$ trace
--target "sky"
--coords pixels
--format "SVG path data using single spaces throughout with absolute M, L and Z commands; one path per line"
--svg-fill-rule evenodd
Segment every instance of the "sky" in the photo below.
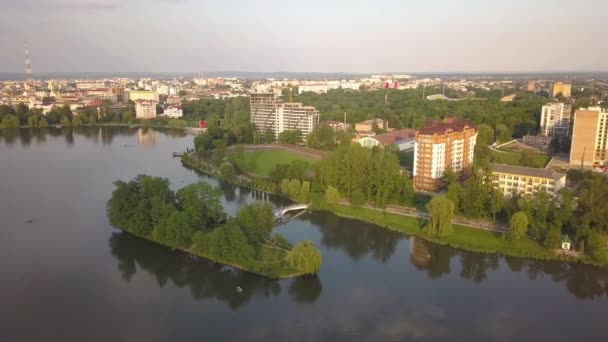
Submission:
M 0 0 L 0 72 L 22 72 L 24 68 L 24 41 L 28 40 L 34 74 L 38 72 L 207 72 L 211 71 L 294 72 L 519 72 L 608 71 L 608 27 L 605 23 L 608 1 L 604 0 L 415 0 L 302 0 L 296 1 L 274 0 Z

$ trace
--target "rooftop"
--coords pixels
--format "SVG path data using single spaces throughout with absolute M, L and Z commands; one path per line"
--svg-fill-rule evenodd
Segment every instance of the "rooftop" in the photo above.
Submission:
M 405 140 L 410 140 L 415 138 L 416 131 L 412 129 L 402 129 L 400 130 L 396 130 L 388 133 L 377 135 L 370 138 L 377 140 L 380 144 L 385 145 L 393 144 L 394 143 Z
M 444 134 L 448 131 L 462 131 L 467 128 L 474 128 L 476 127 L 462 119 L 452 117 L 445 117 L 443 121 L 439 121 L 430 119 L 426 121 L 424 127 L 418 132 L 423 135 Z
M 566 174 L 562 173 L 555 172 L 549 169 L 543 169 L 527 167 L 510 165 L 500 164 L 493 164 L 492 168 L 494 172 L 504 173 L 515 174 L 533 177 L 559 179 L 566 176 Z

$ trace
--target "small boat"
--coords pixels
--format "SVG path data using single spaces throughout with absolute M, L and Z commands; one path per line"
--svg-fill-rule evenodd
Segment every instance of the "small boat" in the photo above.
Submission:
M 25 221 L 27 223 L 32 223 L 33 221 L 33 219 L 31 218 L 26 218 Z
M 237 292 L 241 293 L 243 291 L 241 287 L 237 286 L 236 289 Z
M 173 152 L 172 155 L 174 157 L 181 157 L 182 155 L 182 153 L 178 152 Z

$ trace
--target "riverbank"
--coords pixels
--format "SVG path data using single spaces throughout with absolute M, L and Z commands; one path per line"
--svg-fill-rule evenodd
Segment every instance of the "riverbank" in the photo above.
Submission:
M 341 204 L 329 205 L 323 200 L 323 194 L 313 192 L 311 210 L 324 211 L 329 211 L 339 216 L 368 222 L 407 235 L 417 236 L 434 243 L 450 246 L 467 251 L 485 253 L 495 253 L 517 257 L 537 259 L 539 260 L 589 264 L 597 266 L 607 266 L 599 264 L 586 256 L 580 257 L 566 256 L 557 251 L 548 249 L 528 237 L 512 240 L 506 237 L 504 229 L 490 229 L 479 227 L 469 227 L 459 224 L 453 224 L 454 232 L 451 236 L 443 238 L 432 236 L 426 233 L 423 228 L 426 223 L 426 218 L 388 212 Z M 201 163 L 190 159 L 186 161 L 182 157 L 182 162 L 200 171 L 240 186 L 246 187 L 280 196 L 271 186 L 257 187 L 254 182 L 243 177 L 237 181 L 226 180 L 216 171 L 211 168 L 205 169 L 200 167 Z
M 251 264 L 245 265 L 231 261 L 215 257 L 207 253 L 203 253 L 190 248 L 181 248 L 176 246 L 172 246 L 159 242 L 148 236 L 142 236 L 121 228 L 115 228 L 139 238 L 141 238 L 156 244 L 173 250 L 177 250 L 181 252 L 187 253 L 193 256 L 203 258 L 218 264 L 226 266 L 242 271 L 272 279 L 287 279 L 300 277 L 306 275 L 306 273 L 296 271 L 288 265 L 285 257 L 276 262 L 260 261 L 252 260 Z M 278 263 L 281 269 L 275 266 Z

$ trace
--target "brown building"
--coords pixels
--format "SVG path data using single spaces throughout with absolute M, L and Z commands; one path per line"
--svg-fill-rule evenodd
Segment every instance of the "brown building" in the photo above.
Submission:
M 538 86 L 536 81 L 529 81 L 527 84 L 526 90 L 531 92 L 535 92 L 536 91 Z
M 448 169 L 458 172 L 468 169 L 472 166 L 477 134 L 476 127 L 461 119 L 447 117 L 442 121 L 428 120 L 423 128 L 416 133 L 414 151 L 415 149 L 413 179 L 413 183 L 416 190 L 434 191 L 438 188 L 444 173 Z
M 570 157 L 570 164 L 574 165 L 593 166 L 606 166 L 608 159 L 607 147 L 608 133 L 608 109 L 597 107 L 591 107 L 589 108 L 581 108 L 575 112 Z

